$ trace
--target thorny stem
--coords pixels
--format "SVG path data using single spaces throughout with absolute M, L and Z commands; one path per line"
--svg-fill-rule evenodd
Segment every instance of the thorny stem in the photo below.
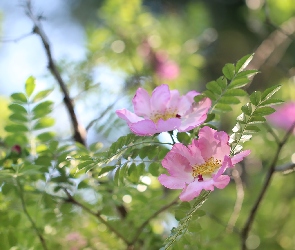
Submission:
M 79 207 L 80 207 L 86 212 L 94 216 L 95 217 L 102 223 L 112 232 L 119 238 L 124 241 L 125 244 L 128 245 L 130 244 L 128 240 L 114 227 L 110 224 L 101 216 L 100 212 L 95 212 L 90 209 L 81 203 L 74 199 L 72 195 L 69 193 L 67 189 L 63 189 L 66 194 L 68 198 L 66 201 L 76 205 Z
M 41 39 L 45 50 L 48 61 L 48 67 L 54 77 L 58 83 L 61 89 L 64 96 L 63 100 L 66 107 L 70 116 L 71 121 L 74 132 L 74 136 L 75 141 L 85 145 L 85 139 L 86 133 L 85 131 L 78 122 L 77 117 L 75 113 L 73 104 L 71 99 L 66 85 L 52 57 L 52 54 L 49 42 L 47 36 L 42 28 L 40 21 L 40 18 L 35 16 L 32 11 L 31 2 L 30 0 L 27 0 L 27 14 L 34 24 L 33 32 L 38 35 Z
M 24 199 L 24 194 L 23 189 L 18 179 L 16 177 L 16 182 L 19 190 L 19 194 L 21 201 L 22 208 L 24 212 L 31 224 L 37 235 L 44 250 L 48 250 L 45 240 L 43 236 L 37 227 L 37 226 L 32 218 L 28 212 Z
M 241 249 L 243 250 L 247 250 L 246 241 L 256 214 L 260 204 L 266 192 L 268 187 L 269 187 L 272 176 L 275 171 L 275 169 L 281 151 L 283 147 L 286 143 L 293 130 L 295 126 L 295 122 L 290 128 L 282 140 L 278 143 L 278 147 L 272 162 L 268 171 L 266 177 L 265 181 L 258 197 L 252 208 L 244 226 L 242 230 L 241 231 Z

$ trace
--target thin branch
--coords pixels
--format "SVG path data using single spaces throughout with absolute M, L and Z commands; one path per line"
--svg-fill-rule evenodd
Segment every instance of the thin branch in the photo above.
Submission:
M 44 250 L 48 250 L 46 243 L 46 242 L 43 236 L 37 227 L 37 226 L 32 218 L 28 212 L 26 206 L 24 199 L 24 194 L 23 189 L 18 179 L 16 177 L 16 181 L 19 191 L 19 195 L 21 200 L 22 208 L 25 214 L 30 222 L 38 237 Z
M 96 122 L 101 119 L 106 115 L 108 111 L 112 109 L 120 98 L 120 97 L 116 99 L 113 103 L 106 107 L 106 108 L 100 115 L 100 116 L 90 122 L 86 127 L 86 131 L 88 131 L 95 123 Z
M 170 203 L 164 206 L 155 212 L 141 224 L 141 225 L 137 230 L 137 232 L 131 241 L 129 245 L 130 246 L 134 245 L 138 239 L 141 234 L 143 230 L 147 225 L 150 221 L 151 220 L 161 213 L 168 209 L 174 205 L 178 203 L 179 199 L 179 197 L 178 197 L 175 199 Z
M 40 37 L 44 47 L 48 61 L 48 67 L 54 77 L 58 83 L 61 89 L 64 96 L 63 100 L 66 107 L 70 116 L 71 121 L 74 132 L 74 136 L 73 136 L 75 141 L 85 145 L 85 140 L 86 134 L 85 130 L 83 130 L 81 125 L 79 124 L 75 113 L 73 104 L 71 99 L 66 85 L 53 59 L 51 50 L 48 38 L 44 31 L 40 22 L 40 18 L 35 16 L 32 11 L 31 1 L 27 0 L 27 14 L 29 18 L 33 21 L 34 25 L 33 32 Z
M 0 43 L 9 43 L 13 42 L 16 43 L 23 39 L 24 39 L 34 34 L 34 32 L 30 32 L 25 34 L 19 36 L 19 37 L 11 39 L 0 39 Z
M 289 138 L 292 133 L 295 126 L 295 122 L 288 131 L 280 143 L 278 143 L 278 147 L 272 162 L 268 171 L 266 177 L 265 181 L 258 197 L 252 208 L 244 226 L 241 232 L 241 248 L 242 250 L 246 250 L 247 249 L 246 242 L 250 230 L 256 214 L 260 204 L 263 199 L 268 187 L 269 187 L 273 173 L 275 172 L 275 170 L 280 153 L 283 147 Z
M 101 215 L 99 211 L 97 212 L 95 212 L 90 209 L 81 203 L 74 199 L 74 197 L 69 193 L 67 189 L 63 189 L 66 194 L 68 198 L 66 201 L 76 205 L 76 206 L 80 207 L 86 212 L 94 216 L 95 217 L 102 223 L 112 232 L 119 238 L 127 245 L 130 245 L 129 241 L 114 227 L 105 220 Z
M 236 190 L 237 196 L 236 201 L 234 207 L 234 209 L 228 222 L 227 228 L 226 229 L 227 233 L 232 233 L 235 226 L 235 224 L 239 216 L 242 206 L 244 198 L 244 191 L 243 184 L 241 179 L 240 174 L 235 168 L 232 172 L 232 175 L 236 185 Z

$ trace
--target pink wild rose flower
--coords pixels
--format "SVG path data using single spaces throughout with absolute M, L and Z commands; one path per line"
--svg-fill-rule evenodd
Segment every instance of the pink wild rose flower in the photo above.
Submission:
M 194 102 L 194 97 L 200 94 L 195 91 L 191 91 L 182 97 L 177 90 L 170 90 L 168 85 L 163 84 L 155 88 L 151 96 L 148 93 L 145 89 L 141 88 L 138 89 L 132 101 L 134 106 L 134 113 L 125 109 L 117 110 L 116 112 L 118 116 L 126 121 L 131 131 L 136 134 L 142 136 L 150 136 L 158 133 L 175 130 L 176 129 L 180 132 L 186 132 L 200 125 L 206 120 L 208 111 L 212 103 L 208 97 L 197 103 Z
M 276 108 L 276 112 L 268 116 L 267 119 L 270 123 L 276 126 L 285 130 L 289 130 L 291 127 L 295 122 L 295 102 L 290 102 L 292 101 L 288 102 L 287 102 L 280 106 Z M 293 133 L 295 134 L 295 129 L 294 127 Z
M 250 154 L 250 150 L 243 151 L 232 157 L 230 156 L 229 135 L 223 131 L 219 132 L 209 127 L 205 126 L 199 131 L 199 138 L 195 140 L 187 147 L 180 143 L 175 144 L 162 161 L 162 166 L 168 170 L 169 175 L 163 174 L 158 177 L 161 184 L 170 189 L 183 189 L 180 198 L 183 201 L 189 201 L 198 196 L 203 189 L 213 191 L 215 187 L 221 189 L 225 188 L 230 183 L 230 177 L 227 175 L 223 175 L 224 171 L 228 168 L 243 160 L 243 158 Z

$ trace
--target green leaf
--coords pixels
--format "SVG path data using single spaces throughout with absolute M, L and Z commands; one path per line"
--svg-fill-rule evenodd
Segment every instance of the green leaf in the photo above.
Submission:
M 120 168 L 121 167 L 117 167 L 116 170 L 114 177 L 114 183 L 117 187 L 119 183 Z
M 191 208 L 191 206 L 189 202 L 182 202 L 179 206 L 175 208 L 175 216 L 176 220 L 180 221 L 180 220 L 184 218 Z
M 198 222 L 196 221 L 191 221 L 187 229 L 188 229 L 189 232 L 193 232 L 194 233 L 198 232 L 202 230 L 202 228 Z
M 253 116 L 249 119 L 248 124 L 256 124 L 263 123 L 267 120 L 263 117 L 261 116 Z
M 156 162 L 152 162 L 149 166 L 148 168 L 148 172 L 152 175 L 157 177 L 159 176 L 159 172 L 160 164 Z
M 184 132 L 180 132 L 182 133 L 177 133 L 177 138 L 179 142 L 185 144 L 185 145 L 189 144 L 190 140 L 191 140 L 190 136 L 186 133 Z
M 277 105 L 284 103 L 284 101 L 278 99 L 274 99 L 270 98 L 272 99 L 268 99 L 264 101 L 259 104 L 259 107 L 263 107 Z
M 255 105 L 256 106 L 260 103 L 261 99 L 261 92 L 259 91 L 255 91 L 250 95 L 250 99 L 251 103 Z
M 40 134 L 37 136 L 37 140 L 38 138 L 41 142 L 45 142 L 51 140 L 55 137 L 55 133 L 53 132 L 45 132 Z
M 244 113 L 249 116 L 251 115 L 252 111 L 252 107 L 251 103 L 248 103 L 244 105 L 241 107 L 241 109 L 243 112 Z
M 232 64 L 228 63 L 223 67 L 222 71 L 224 75 L 227 79 L 232 80 L 235 74 L 235 66 Z
M 260 131 L 260 130 L 257 126 L 253 125 L 247 125 L 245 128 L 244 132 L 247 133 L 256 133 Z
M 204 94 L 208 97 L 213 101 L 215 101 L 217 99 L 215 95 L 213 95 L 215 94 L 208 90 L 204 91 L 203 94 Z
M 244 70 L 246 71 L 242 71 L 237 74 L 236 78 L 241 78 L 245 77 L 249 79 L 251 77 L 257 74 L 258 73 L 260 73 L 256 70 Z
M 242 89 L 231 89 L 227 90 L 224 94 L 224 96 L 246 96 L 247 94 L 247 92 Z
M 246 77 L 242 77 L 240 78 L 236 78 L 232 80 L 228 86 L 229 89 L 241 88 L 243 87 L 249 83 L 249 79 Z
M 215 107 L 215 109 L 220 111 L 223 112 L 227 112 L 232 111 L 232 109 L 230 105 L 226 104 L 218 103 Z
M 36 102 L 41 100 L 48 96 L 53 90 L 54 89 L 46 89 L 48 90 L 44 90 L 37 93 L 33 98 L 33 102 Z
M 276 110 L 274 108 L 268 107 L 260 107 L 262 108 L 257 108 L 253 113 L 253 115 L 260 116 L 264 116 L 269 115 L 275 112 Z
M 32 112 L 34 115 L 33 119 L 35 119 L 46 116 L 47 115 L 50 113 L 51 113 L 52 109 L 53 102 L 51 101 L 45 101 L 43 102 L 42 102 L 37 105 L 33 108 Z
M 209 114 L 207 114 L 207 120 L 206 118 L 205 123 L 207 123 L 213 120 L 214 120 L 215 116 L 215 114 L 213 113 Z
M 206 88 L 212 92 L 218 94 L 219 96 L 222 92 L 222 89 L 220 87 L 217 83 L 216 81 L 212 81 L 206 84 Z
M 54 125 L 55 121 L 53 118 L 49 117 L 44 117 L 40 119 L 39 119 L 33 128 L 33 130 L 37 130 L 50 127 Z
M 239 104 L 240 102 L 241 101 L 237 98 L 233 96 L 222 96 L 219 101 L 219 103 L 224 104 Z
M 281 87 L 281 85 L 276 85 L 274 86 L 273 86 L 267 89 L 262 93 L 261 97 L 262 101 L 264 101 L 268 99 L 276 93 Z
M 218 85 L 219 85 L 222 90 L 224 90 L 227 86 L 227 80 L 224 76 L 220 76 L 222 77 L 219 77 L 216 81 Z
M 238 116 L 236 120 L 240 123 L 245 124 L 246 122 L 246 116 L 243 112 L 242 114 Z
M 21 122 L 19 123 L 27 122 L 28 120 L 28 118 L 27 117 L 22 115 L 19 113 L 15 113 L 11 115 L 10 114 L 9 118 L 11 121 L 16 122 Z
M 18 104 L 10 104 L 8 107 L 9 109 L 15 113 L 18 113 L 27 114 L 27 112 L 26 108 L 25 108 L 22 106 Z
M 239 72 L 244 70 L 253 58 L 254 54 L 250 54 L 248 55 L 247 55 L 241 58 L 236 64 L 236 72 Z
M 5 126 L 5 130 L 8 132 L 27 132 L 28 130 L 28 129 L 25 125 L 19 124 L 13 124 Z
M 199 102 L 206 97 L 205 95 L 201 94 L 199 95 L 198 95 L 194 97 L 194 100 L 197 104 Z
M 27 103 L 27 99 L 25 95 L 22 93 L 15 93 L 11 95 L 11 97 L 14 101 L 23 103 Z
M 25 84 L 25 88 L 27 96 L 30 97 L 33 92 L 35 88 L 35 79 L 34 77 L 30 76 L 27 80 Z

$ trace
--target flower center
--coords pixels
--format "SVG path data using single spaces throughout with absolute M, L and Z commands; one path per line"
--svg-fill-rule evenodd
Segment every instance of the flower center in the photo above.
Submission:
M 151 120 L 155 123 L 156 123 L 161 119 L 165 121 L 171 118 L 181 118 L 181 116 L 180 115 L 175 112 L 177 111 L 171 112 L 167 111 L 169 112 L 167 112 L 163 114 L 154 114 L 151 116 Z
M 200 165 L 196 165 L 192 167 L 193 169 L 193 174 L 192 172 L 193 177 L 197 177 L 198 179 L 198 181 L 203 181 L 203 175 L 209 175 L 215 172 L 221 165 L 221 160 L 216 159 L 213 157 L 211 157 L 204 163 Z

